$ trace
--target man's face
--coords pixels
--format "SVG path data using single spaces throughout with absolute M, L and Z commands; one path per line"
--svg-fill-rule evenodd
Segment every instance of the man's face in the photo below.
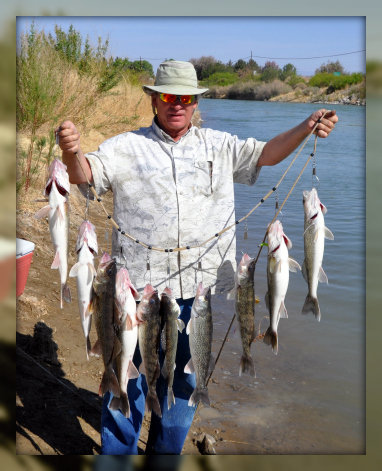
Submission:
M 190 124 L 193 112 L 198 106 L 196 102 L 186 105 L 182 104 L 178 98 L 174 104 L 164 102 L 159 98 L 159 94 L 152 95 L 152 103 L 157 109 L 157 115 L 160 127 L 171 136 L 180 135 L 186 132 Z

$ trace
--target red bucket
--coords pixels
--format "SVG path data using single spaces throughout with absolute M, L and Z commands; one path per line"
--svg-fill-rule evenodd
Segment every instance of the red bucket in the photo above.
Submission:
M 14 282 L 15 260 L 15 245 L 14 241 L 6 239 L 0 238 L 0 300 L 5 299 L 9 294 L 11 290 L 12 283 Z
M 34 245 L 33 243 L 22 239 L 17 239 L 16 242 L 17 247 L 16 270 L 16 297 L 20 296 L 24 291 L 26 284 L 33 255 Z

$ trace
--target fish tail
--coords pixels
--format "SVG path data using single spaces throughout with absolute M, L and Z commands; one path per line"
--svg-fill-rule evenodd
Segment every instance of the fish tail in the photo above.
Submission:
M 256 376 L 255 374 L 255 370 L 253 360 L 251 356 L 247 356 L 243 355 L 241 358 L 239 370 L 239 377 L 243 374 L 248 374 L 251 376 Z
M 171 408 L 172 404 L 175 404 L 175 399 L 174 395 L 173 390 L 172 388 L 168 388 L 167 395 L 168 411 Z
M 200 401 L 206 407 L 210 407 L 210 401 L 208 392 L 207 388 L 195 388 L 189 400 L 188 405 L 191 406 L 196 406 Z
M 305 300 L 304 306 L 303 306 L 302 310 L 302 314 L 306 314 L 310 312 L 312 312 L 317 320 L 320 321 L 321 317 L 321 315 L 318 300 L 317 298 L 313 297 L 309 294 L 308 294 Z
M 106 370 L 105 370 L 103 375 L 100 387 L 100 395 L 104 396 L 103 395 L 107 392 L 110 391 L 112 392 L 114 396 L 119 397 L 120 395 L 120 389 L 118 381 L 114 372 L 112 369 L 108 369 Z
M 145 408 L 146 412 L 154 411 L 161 419 L 162 415 L 161 410 L 159 402 L 158 397 L 155 391 L 152 394 L 149 390 L 147 394 Z
M 87 361 L 89 361 L 89 354 L 91 350 L 91 344 L 89 336 L 87 336 L 86 339 L 86 347 Z
M 272 349 L 276 355 L 278 352 L 278 339 L 277 332 L 275 331 L 270 327 L 268 327 L 264 337 L 263 342 L 268 345 L 271 345 Z
M 62 284 L 61 292 L 61 296 L 66 302 L 71 303 L 72 300 L 71 295 L 71 291 L 67 283 L 63 283 L 65 284 Z
M 111 401 L 109 407 L 110 410 L 121 410 L 122 414 L 127 418 L 131 417 L 130 416 L 130 407 L 128 398 L 126 393 L 120 392 L 120 397 L 118 398 L 114 396 Z

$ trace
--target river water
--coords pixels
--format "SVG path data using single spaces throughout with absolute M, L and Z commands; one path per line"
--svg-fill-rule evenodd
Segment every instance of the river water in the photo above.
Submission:
M 256 370 L 256 378 L 238 375 L 241 352 L 240 337 L 231 332 L 224 347 L 209 385 L 212 408 L 199 407 L 196 418 L 197 425 L 219 431 L 215 434 L 222 438 L 217 451 L 222 454 L 365 454 L 365 161 L 365 107 L 335 105 L 339 121 L 328 139 L 319 139 L 315 155 L 316 171 L 319 182 L 318 195 L 328 210 L 325 216 L 325 225 L 334 233 L 334 241 L 326 240 L 323 267 L 330 284 L 319 284 L 318 295 L 321 312 L 321 323 L 311 315 L 303 316 L 301 311 L 308 289 L 301 272 L 291 274 L 285 302 L 289 319 L 281 319 L 278 327 L 279 349 L 277 356 L 261 341 L 255 341 L 251 350 Z M 242 139 L 253 137 L 265 141 L 301 122 L 322 105 L 204 99 L 199 106 L 204 126 L 234 134 Z M 312 188 L 312 160 L 297 184 L 279 216 L 286 234 L 294 244 L 289 255 L 302 265 L 304 220 L 302 192 Z M 276 185 L 291 161 L 291 156 L 276 167 L 263 168 L 255 186 L 235 185 L 236 219 L 243 217 Z M 244 241 L 244 222 L 237 227 L 237 261 L 244 251 L 256 257 L 268 224 L 275 214 L 275 195 L 271 195 L 248 219 L 248 240 Z M 214 334 L 213 353 L 216 357 L 234 312 L 234 302 L 225 300 L 225 295 L 215 295 L 213 299 Z M 264 297 L 266 290 L 266 247 L 262 250 L 256 269 L 255 278 L 256 294 L 260 300 L 256 307 L 256 327 L 263 333 L 269 322 Z M 313 135 L 278 188 L 277 197 L 281 205 L 313 149 L 314 141 Z

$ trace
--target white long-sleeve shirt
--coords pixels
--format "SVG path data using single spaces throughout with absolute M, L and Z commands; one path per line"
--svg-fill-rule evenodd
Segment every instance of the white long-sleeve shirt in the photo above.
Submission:
M 92 170 L 95 189 L 99 196 L 112 189 L 114 203 L 113 218 L 121 229 L 147 245 L 168 249 L 197 245 L 229 226 L 235 223 L 234 183 L 254 185 L 261 168 L 256 166 L 265 143 L 252 138 L 242 140 L 225 132 L 193 127 L 177 142 L 160 129 L 153 119 L 152 126 L 114 136 L 102 143 L 97 151 L 85 154 Z M 203 286 L 211 286 L 213 293 L 221 293 L 232 289 L 234 282 L 236 246 L 235 226 L 202 247 L 178 252 L 167 253 L 150 250 L 124 236 L 113 227 L 112 256 L 116 258 L 118 263 L 125 263 L 120 254 L 122 245 L 132 283 L 140 291 L 150 282 L 161 293 L 168 283 L 177 298 L 187 299 L 195 296 L 197 284 L 203 280 Z M 83 194 L 87 195 L 87 183 L 78 186 Z M 151 274 L 146 268 L 149 255 Z M 168 262 L 170 266 L 170 282 L 167 273 Z M 198 270 L 198 261 L 202 264 Z

